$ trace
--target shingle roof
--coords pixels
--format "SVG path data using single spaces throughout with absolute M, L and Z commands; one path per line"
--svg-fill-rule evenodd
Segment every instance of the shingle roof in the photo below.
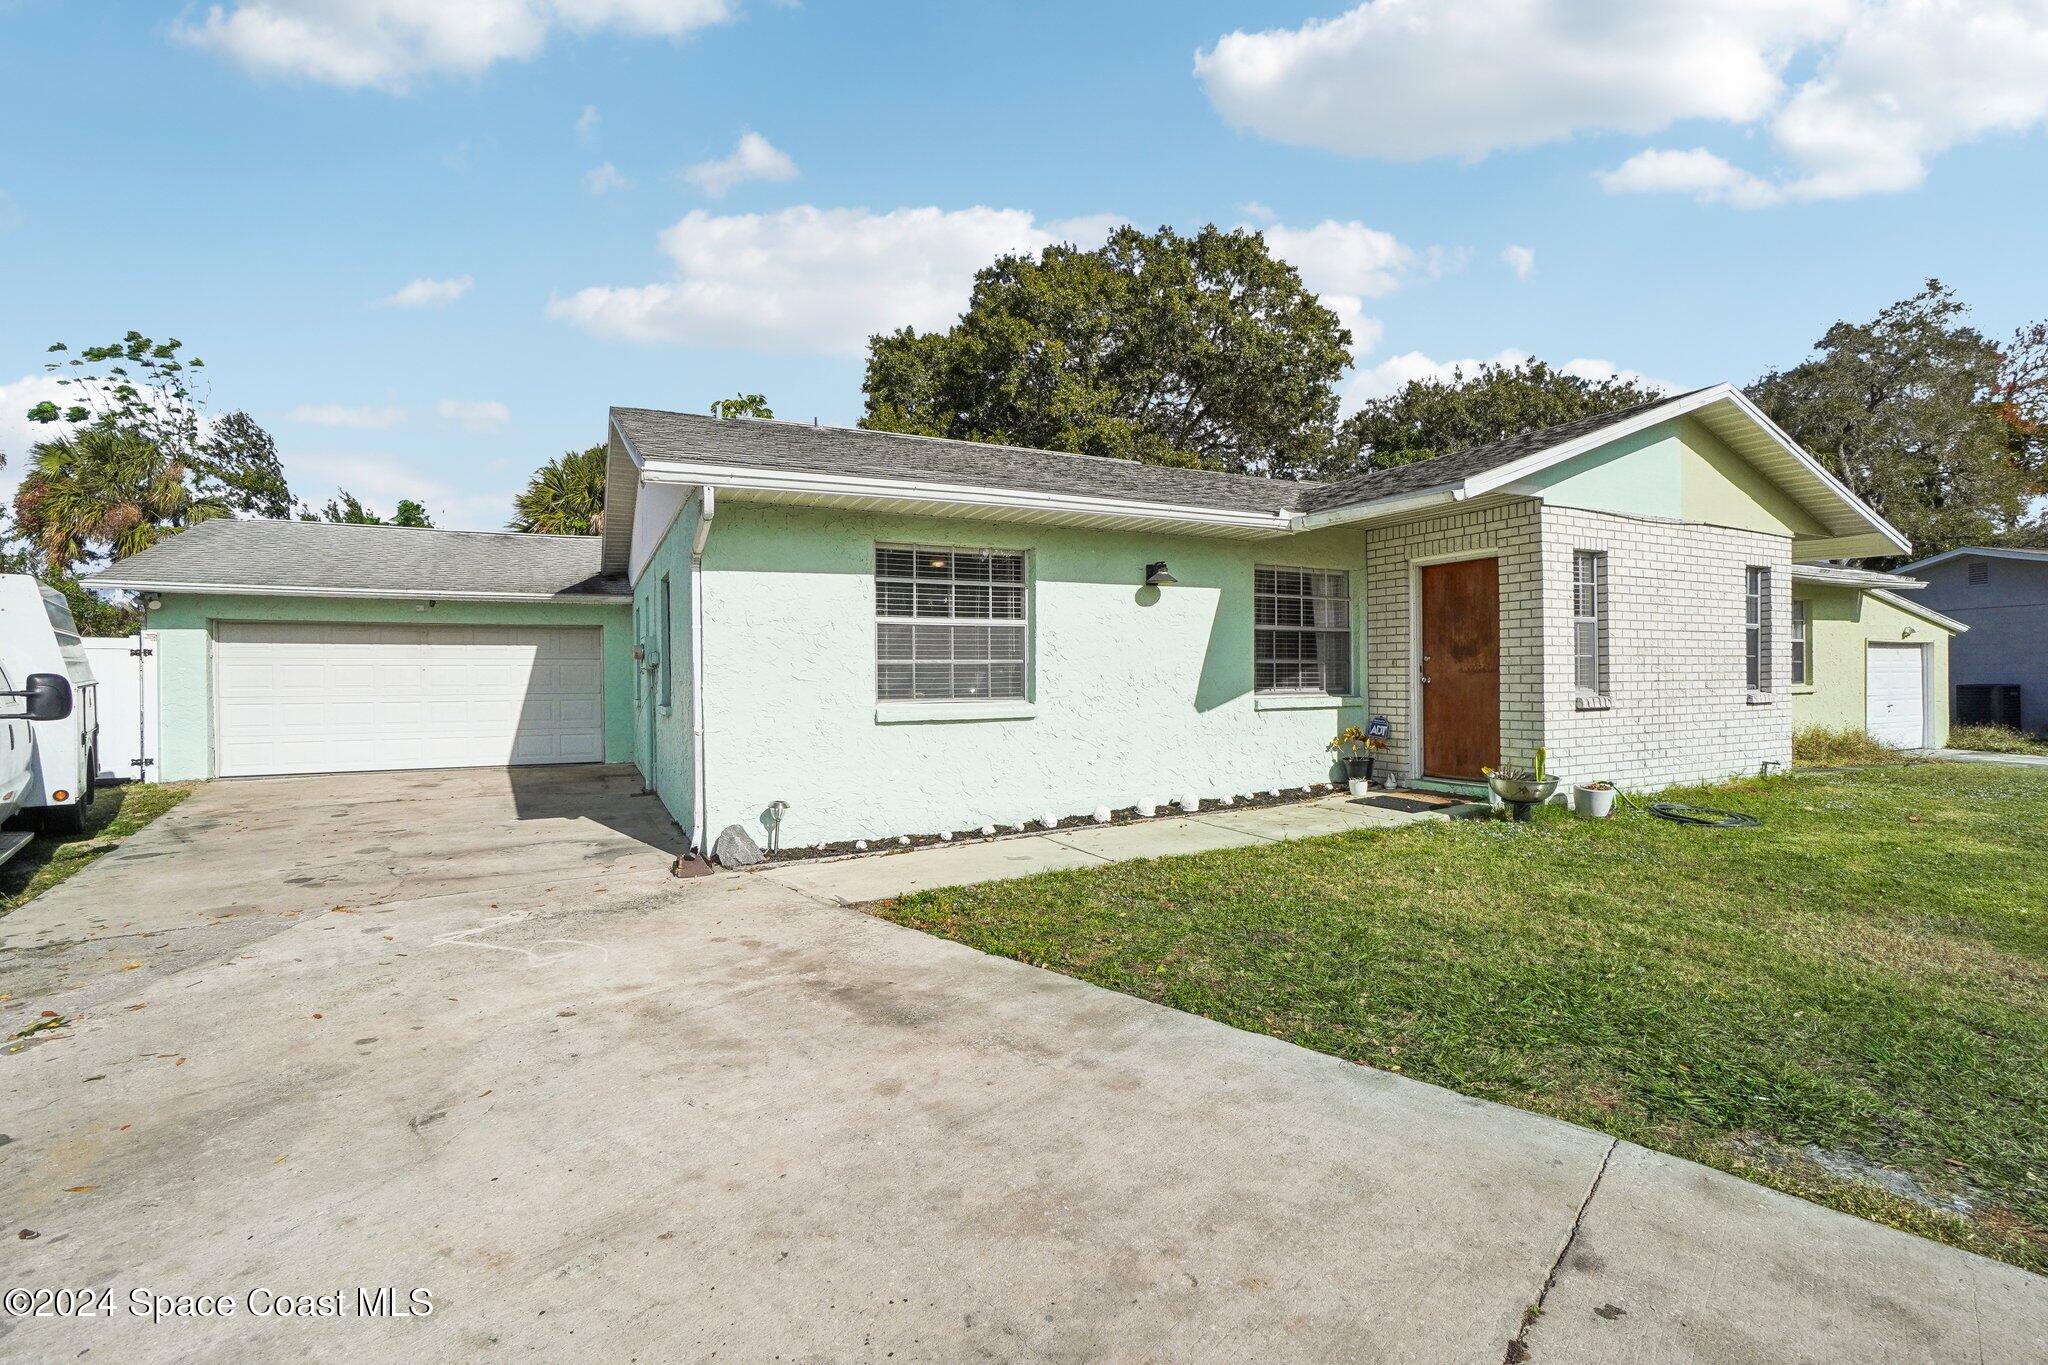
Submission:
M 1313 512 L 1443 487 L 1594 433 L 1688 394 L 1673 394 L 1608 413 L 1597 414 L 1446 455 L 1376 470 L 1342 481 L 1311 486 L 1300 510 Z
M 612 420 L 643 459 L 956 484 L 1236 511 L 1290 513 L 1322 511 L 1448 485 L 1590 434 L 1685 395 L 1673 395 L 1452 454 L 1371 472 L 1334 483 L 1271 479 L 1018 447 L 779 421 L 735 420 L 641 408 L 612 408 Z
M 643 458 L 912 481 L 926 481 L 1237 511 L 1292 512 L 1308 484 L 1218 472 L 1148 465 L 1130 461 L 1029 448 L 767 420 L 724 420 L 700 415 L 636 408 L 613 408 L 611 418 Z
M 1923 589 L 1928 585 L 1923 581 L 1893 573 L 1864 570 L 1830 564 L 1812 564 L 1794 563 L 1791 571 L 1794 581 L 1870 589 L 1885 589 L 1895 591 L 1914 591 Z
M 100 585 L 164 590 L 200 585 L 248 591 L 267 588 L 346 595 L 392 593 L 540 596 L 586 599 L 630 594 L 622 578 L 599 576 L 599 540 L 594 538 L 308 522 L 223 519 L 200 523 L 83 581 Z

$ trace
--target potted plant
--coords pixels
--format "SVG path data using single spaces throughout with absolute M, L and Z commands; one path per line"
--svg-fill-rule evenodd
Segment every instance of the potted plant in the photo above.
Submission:
M 1577 814 L 1588 818 L 1603 819 L 1610 817 L 1616 792 L 1612 783 L 1604 779 L 1592 782 L 1576 784 L 1574 788 L 1574 809 Z
M 1370 785 L 1376 751 L 1385 747 L 1385 740 L 1369 735 L 1360 726 L 1352 725 L 1347 727 L 1326 746 L 1327 750 L 1337 755 L 1344 764 L 1353 795 L 1362 794 Z
M 1518 822 L 1529 821 L 1531 807 L 1548 801 L 1559 785 L 1559 779 L 1547 773 L 1547 747 L 1538 746 L 1534 751 L 1532 768 L 1526 770 L 1509 768 L 1482 768 L 1481 772 L 1494 796 L 1509 808 L 1512 819 Z

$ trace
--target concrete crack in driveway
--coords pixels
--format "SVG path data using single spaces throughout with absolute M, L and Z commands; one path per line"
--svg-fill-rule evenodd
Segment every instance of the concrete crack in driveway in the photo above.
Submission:
M 1544 1306 L 1579 1235 L 1588 1210 L 1620 1145 L 1619 1138 L 1610 1143 L 1579 1207 L 1569 1230 L 1533 1304 L 1525 1311 L 1520 1329 L 1508 1343 L 1504 1357 L 1504 1365 L 1515 1365 L 1529 1359 L 1531 1354 L 1528 1339 L 1531 1329 L 1540 1319 Z

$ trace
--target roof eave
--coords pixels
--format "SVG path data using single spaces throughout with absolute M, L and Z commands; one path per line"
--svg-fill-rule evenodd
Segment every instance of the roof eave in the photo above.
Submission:
M 1892 591 L 1884 589 L 1871 589 L 1871 595 L 1902 611 L 1956 634 L 1967 632 L 1970 628 L 1967 624 L 1949 617 L 1923 605 L 1898 596 Z
M 1454 484 L 1297 515 L 1294 519 L 1296 531 L 1308 531 L 1337 526 L 1371 524 L 1466 500 L 1471 495 L 1466 484 Z
M 522 602 L 573 604 L 626 604 L 632 601 L 631 593 L 601 593 L 581 592 L 529 593 L 442 589 L 388 589 L 329 586 L 179 582 L 118 578 L 105 573 L 80 579 L 80 585 L 95 589 L 155 593 L 429 601 Z
M 1186 505 L 984 486 L 678 461 L 655 458 L 641 462 L 638 476 L 645 482 L 710 486 L 723 491 L 752 491 L 785 495 L 909 502 L 991 512 L 1019 512 L 1120 521 L 1134 520 L 1184 528 L 1256 535 L 1283 535 L 1297 529 L 1295 513 L 1195 507 Z

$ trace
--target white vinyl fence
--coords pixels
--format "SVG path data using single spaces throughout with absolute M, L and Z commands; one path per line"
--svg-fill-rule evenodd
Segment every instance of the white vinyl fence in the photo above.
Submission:
M 155 632 L 144 632 L 136 636 L 120 638 L 88 638 L 82 641 L 98 687 L 98 780 L 157 780 L 158 737 L 158 680 Z

